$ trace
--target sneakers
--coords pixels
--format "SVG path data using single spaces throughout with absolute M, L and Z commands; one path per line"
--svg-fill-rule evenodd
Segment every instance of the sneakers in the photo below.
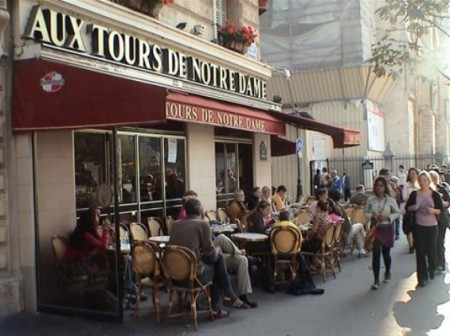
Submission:
M 359 257 L 367 257 L 368 255 L 367 251 L 363 248 L 359 251 Z
M 436 273 L 439 274 L 445 273 L 444 268 L 440 266 L 437 266 L 436 269 Z
M 399 240 L 400 238 L 399 234 L 398 236 L 397 234 L 395 237 L 395 240 Z
M 377 289 L 381 286 L 380 285 L 379 281 L 375 281 L 371 288 L 373 290 L 379 290 Z
M 391 274 L 390 272 L 386 272 L 384 276 L 384 281 L 382 282 L 387 283 L 391 280 Z

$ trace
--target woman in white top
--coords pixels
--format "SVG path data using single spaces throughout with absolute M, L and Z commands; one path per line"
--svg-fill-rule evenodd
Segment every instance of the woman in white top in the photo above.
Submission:
M 404 202 L 408 201 L 409 197 L 413 191 L 417 191 L 420 188 L 418 183 L 418 179 L 419 171 L 415 168 L 409 168 L 407 178 L 407 182 L 403 189 L 402 189 Z M 414 253 L 413 238 L 412 232 L 409 231 L 405 232 L 405 227 L 404 225 L 404 230 L 403 230 L 407 237 L 407 239 L 409 246 L 409 253 Z
M 388 187 L 386 179 L 381 176 L 375 180 L 373 189 L 375 194 L 369 197 L 366 203 L 365 210 L 365 214 L 371 224 L 371 228 L 375 226 L 375 239 L 373 244 L 372 263 L 372 267 L 374 278 L 374 282 L 371 289 L 376 290 L 380 285 L 379 277 L 380 267 L 380 258 L 382 253 L 385 267 L 384 282 L 388 282 L 391 278 L 391 260 L 390 251 L 394 243 L 394 221 L 400 216 L 400 211 L 395 199 L 388 194 Z

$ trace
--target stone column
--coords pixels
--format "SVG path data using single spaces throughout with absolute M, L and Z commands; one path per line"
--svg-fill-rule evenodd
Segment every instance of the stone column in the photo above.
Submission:
M 9 22 L 10 17 L 7 9 L 5 0 L 0 0 L 0 318 L 20 311 L 22 306 L 21 299 L 21 278 L 19 268 L 16 239 L 17 235 L 16 225 L 12 225 L 12 217 L 10 212 L 11 204 L 9 182 L 9 171 L 11 159 L 9 154 L 10 150 L 9 135 L 10 134 L 9 127 L 10 122 L 8 102 L 6 95 L 11 90 L 6 90 L 9 81 L 6 75 L 9 62 L 5 52 L 8 51 L 7 39 L 5 35 Z

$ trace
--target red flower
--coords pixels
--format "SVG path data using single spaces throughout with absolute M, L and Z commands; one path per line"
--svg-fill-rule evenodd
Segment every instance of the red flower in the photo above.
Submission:
M 240 41 L 247 45 L 251 45 L 255 40 L 257 36 L 256 31 L 252 27 L 248 26 L 236 26 L 236 24 L 230 20 L 225 20 L 225 24 L 218 29 L 219 38 L 222 43 L 230 41 Z

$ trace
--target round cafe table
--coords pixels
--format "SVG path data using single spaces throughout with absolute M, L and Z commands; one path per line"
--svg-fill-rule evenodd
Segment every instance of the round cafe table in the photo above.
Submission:
M 251 233 L 248 232 L 244 233 L 237 233 L 232 235 L 232 238 L 245 242 L 262 242 L 267 241 L 269 240 L 269 236 L 265 234 L 257 233 Z
M 170 238 L 170 236 L 168 235 L 164 235 L 160 236 L 155 236 L 149 237 L 149 240 L 159 244 L 164 243 L 162 244 L 167 244 L 169 242 Z

